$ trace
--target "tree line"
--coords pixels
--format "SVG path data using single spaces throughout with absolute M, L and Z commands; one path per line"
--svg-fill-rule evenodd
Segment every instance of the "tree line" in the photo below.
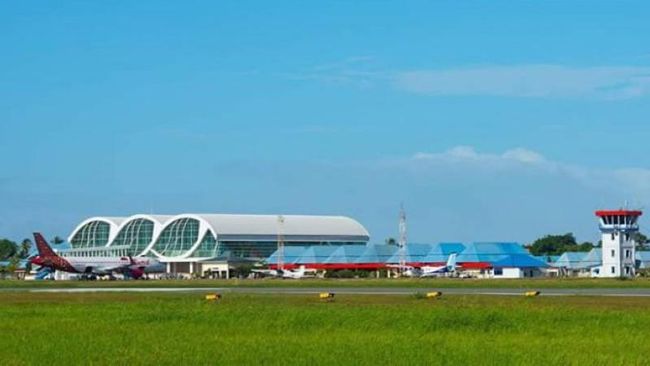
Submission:
M 601 246 L 600 240 L 597 244 L 586 241 L 579 244 L 573 233 L 555 235 L 550 234 L 536 240 L 530 244 L 525 246 L 533 256 L 543 256 L 560 255 L 566 252 L 588 252 L 597 247 Z M 637 250 L 646 250 L 650 244 L 650 240 L 645 234 L 638 232 L 634 238 Z M 385 240 L 385 244 L 390 245 L 397 245 L 397 239 L 390 237 Z
M 0 261 L 9 263 L 0 264 L 0 273 L 4 274 L 7 273 L 13 273 L 18 267 L 21 260 L 28 259 L 30 255 L 30 252 L 33 246 L 32 240 L 27 238 L 18 243 L 2 237 L 0 240 Z M 57 246 L 65 241 L 61 238 L 57 236 L 50 241 Z M 27 266 L 30 266 L 28 262 Z
M 601 242 L 600 241 L 596 244 L 589 242 L 578 243 L 573 233 L 568 233 L 560 235 L 547 235 L 536 240 L 527 247 L 531 254 L 539 256 L 544 255 L 560 255 L 566 252 L 587 252 L 596 247 L 601 247 Z M 644 250 L 648 244 L 650 244 L 648 237 L 641 233 L 637 233 L 634 239 L 636 243 L 636 250 Z

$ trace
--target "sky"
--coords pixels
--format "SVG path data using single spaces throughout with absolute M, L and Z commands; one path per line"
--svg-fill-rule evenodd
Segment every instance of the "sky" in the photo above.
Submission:
M 406 208 L 410 242 L 466 241 L 530 241 L 547 234 L 574 232 L 580 241 L 598 241 L 598 229 L 593 210 L 604 208 L 646 208 L 650 202 L 650 59 L 650 3 L 643 1 L 522 1 L 518 2 L 454 1 L 330 1 L 321 3 L 298 1 L 57 1 L 4 1 L 0 5 L 0 236 L 20 241 L 35 231 L 66 237 L 84 218 L 100 215 L 123 216 L 139 213 L 241 213 L 346 215 L 356 218 L 370 231 L 373 243 L 397 236 L 400 203 Z

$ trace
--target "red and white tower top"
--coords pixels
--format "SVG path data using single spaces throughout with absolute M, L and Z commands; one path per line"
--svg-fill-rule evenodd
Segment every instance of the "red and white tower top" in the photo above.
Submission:
M 596 211 L 596 215 L 600 217 L 607 216 L 632 216 L 637 217 L 642 216 L 643 212 L 639 210 L 628 210 L 621 209 L 617 210 L 602 210 Z
M 639 230 L 638 219 L 644 213 L 639 210 L 634 210 L 620 209 L 618 210 L 601 210 L 594 212 L 600 219 L 600 229 L 604 232 L 616 231 L 623 232 L 633 232 Z

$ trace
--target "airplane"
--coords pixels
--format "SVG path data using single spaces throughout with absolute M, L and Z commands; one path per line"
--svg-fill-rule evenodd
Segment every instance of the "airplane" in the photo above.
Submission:
M 316 270 L 312 269 L 308 269 L 301 267 L 295 270 L 291 270 L 283 269 L 285 270 L 275 269 L 268 269 L 252 270 L 253 273 L 258 273 L 264 276 L 280 278 L 293 279 L 312 278 L 316 276 Z
M 38 255 L 29 259 L 31 263 L 45 268 L 49 268 L 52 271 L 57 270 L 72 273 L 81 274 L 83 279 L 96 279 L 97 276 L 103 276 L 107 275 L 112 278 L 114 273 L 119 273 L 134 279 L 138 279 L 149 273 L 155 273 L 164 272 L 165 266 L 156 259 L 145 257 L 133 257 L 129 256 L 115 257 L 63 257 L 54 252 L 43 236 L 39 233 L 33 233 L 38 251 Z
M 420 268 L 421 273 L 419 277 L 434 277 L 443 274 L 448 273 L 452 273 L 456 271 L 456 263 L 457 253 L 451 253 L 446 264 L 447 265 L 433 267 L 429 266 L 425 266 Z
M 452 273 L 456 271 L 456 263 L 457 253 L 452 253 L 448 258 L 447 263 L 442 266 L 425 266 L 421 267 L 392 265 L 387 267 L 394 268 L 399 268 L 404 269 L 403 275 L 409 277 L 435 277 L 444 274 L 448 273 Z

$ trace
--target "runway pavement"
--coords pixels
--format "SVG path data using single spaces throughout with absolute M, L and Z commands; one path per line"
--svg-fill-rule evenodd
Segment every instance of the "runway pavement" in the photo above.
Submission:
M 439 291 L 447 295 L 475 295 L 498 296 L 522 296 L 524 292 L 537 290 L 541 292 L 540 296 L 594 296 L 617 297 L 650 297 L 650 289 L 632 288 L 609 288 L 551 289 L 487 288 L 344 288 L 330 287 L 296 288 L 229 287 L 225 288 L 158 288 L 143 287 L 139 288 L 72 288 L 20 289 L 14 290 L 36 293 L 84 293 L 117 292 L 163 293 L 168 292 L 180 293 L 187 292 L 216 292 L 229 293 L 297 295 L 316 294 L 324 292 L 332 292 L 337 294 L 362 295 L 411 295 L 417 292 L 422 293 L 426 292 Z

